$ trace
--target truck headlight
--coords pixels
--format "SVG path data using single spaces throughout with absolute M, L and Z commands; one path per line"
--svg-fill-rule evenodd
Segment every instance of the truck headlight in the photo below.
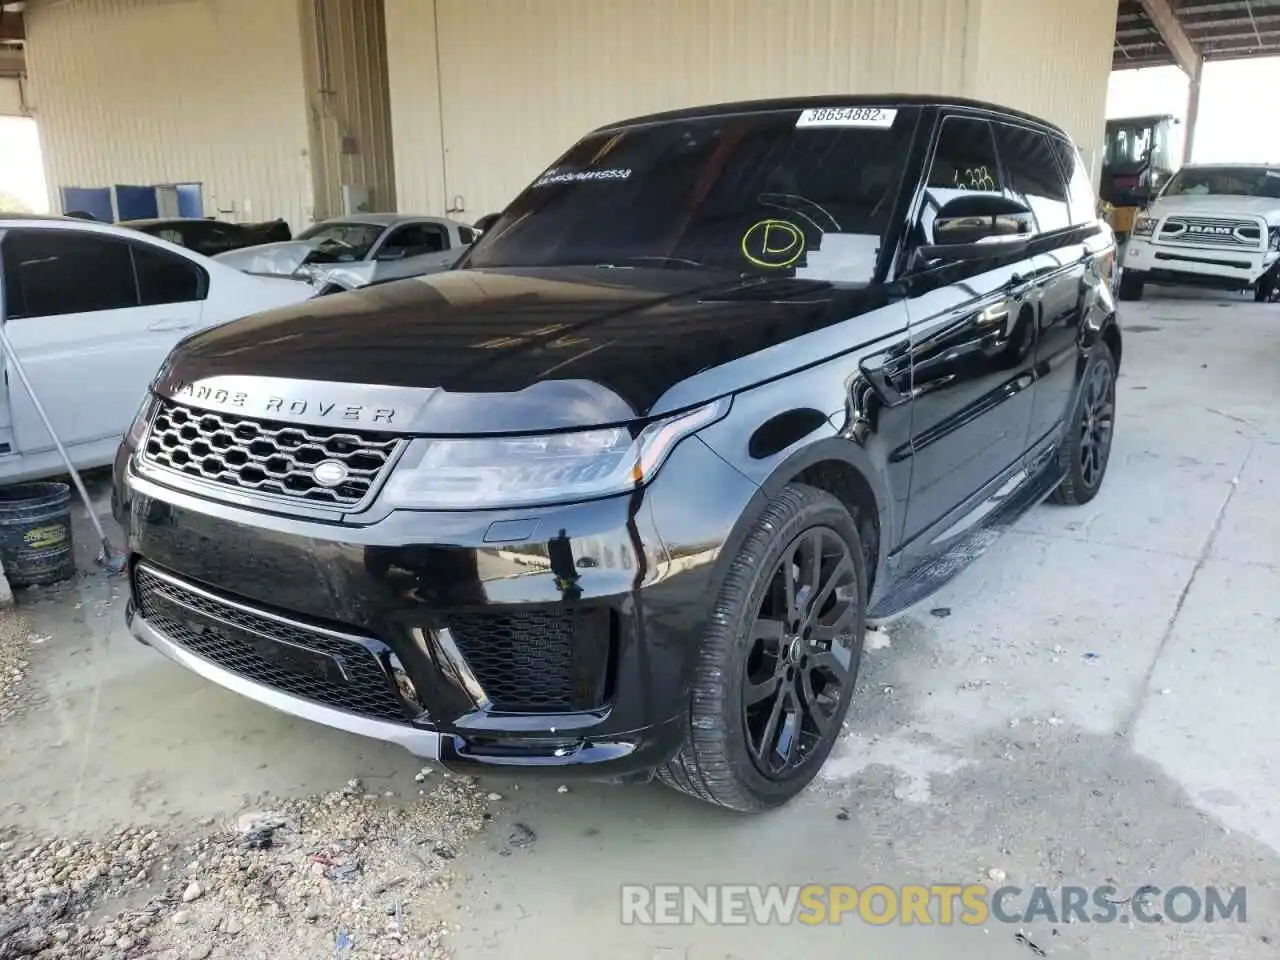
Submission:
M 1273 251 L 1280 251 L 1280 226 L 1274 226 L 1269 228 L 1269 249 Z
M 677 443 L 692 433 L 722 418 L 729 411 L 730 399 L 723 398 L 682 414 L 651 423 L 635 436 L 626 426 L 519 437 L 425 438 L 414 440 L 393 472 L 380 498 L 382 504 L 403 509 L 478 509 L 542 504 L 590 499 L 633 490 L 650 481 Z
M 1154 234 L 1157 224 L 1157 218 L 1148 216 L 1139 216 L 1134 222 L 1132 233 L 1136 236 L 1150 236 Z

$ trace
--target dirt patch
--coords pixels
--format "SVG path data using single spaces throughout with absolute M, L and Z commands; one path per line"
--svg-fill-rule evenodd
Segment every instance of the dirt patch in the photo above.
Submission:
M 259 955 L 281 960 L 350 955 L 402 960 L 437 960 L 447 957 L 447 930 L 431 905 L 452 884 L 451 864 L 490 819 L 484 796 L 471 779 L 423 772 L 420 796 L 406 801 L 391 792 L 369 794 L 358 780 L 335 792 L 310 798 L 267 802 L 223 825 L 207 821 L 184 836 L 144 826 L 123 827 L 105 838 L 37 838 L 0 832 L 0 960 L 222 960 Z

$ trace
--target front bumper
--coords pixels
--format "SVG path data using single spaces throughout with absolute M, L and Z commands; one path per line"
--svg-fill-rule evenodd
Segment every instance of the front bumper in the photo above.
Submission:
M 1242 290 L 1252 285 L 1280 260 L 1280 251 L 1179 245 L 1153 242 L 1149 239 L 1130 236 L 1126 246 L 1123 265 L 1124 271 L 1139 274 L 1149 282 L 1199 286 L 1227 290 Z
M 413 754 L 460 769 L 577 769 L 588 775 L 615 777 L 647 773 L 680 748 L 693 656 L 719 585 L 719 550 L 758 490 L 695 437 L 680 443 L 649 488 L 634 494 L 561 507 L 448 513 L 395 512 L 359 526 L 305 519 L 206 498 L 135 473 L 127 448 L 117 458 L 116 516 L 128 533 L 130 556 L 130 628 L 138 639 L 202 677 L 282 712 L 404 747 Z

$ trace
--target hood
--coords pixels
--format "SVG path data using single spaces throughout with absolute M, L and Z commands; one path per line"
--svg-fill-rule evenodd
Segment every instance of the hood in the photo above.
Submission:
M 317 245 L 317 241 L 291 240 L 239 248 L 216 255 L 213 259 L 230 267 L 247 273 L 276 276 L 287 276 L 293 274 L 304 262 Z
M 158 391 L 212 407 L 227 405 L 247 415 L 315 423 L 335 423 L 420 434 L 510 433 L 616 424 L 674 412 L 822 360 L 838 352 L 829 329 L 888 303 L 883 287 L 852 288 L 811 280 L 749 279 L 701 270 L 545 268 L 536 270 L 454 270 L 311 300 L 195 334 L 174 351 L 157 381 Z M 839 332 L 839 348 L 853 349 L 848 330 L 868 329 L 867 338 L 885 335 L 878 325 L 853 322 Z
M 1280 199 L 1224 195 L 1180 195 L 1161 197 L 1151 203 L 1147 210 L 1148 215 L 1162 218 L 1180 214 L 1222 217 L 1241 216 L 1262 216 L 1270 226 L 1280 225 Z

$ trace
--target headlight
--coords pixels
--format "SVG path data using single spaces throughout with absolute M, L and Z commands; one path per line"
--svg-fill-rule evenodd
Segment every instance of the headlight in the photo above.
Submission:
M 731 406 L 728 397 L 691 411 L 647 425 L 636 437 L 625 427 L 578 431 L 527 437 L 511 437 L 415 440 L 391 476 L 380 499 L 387 506 L 411 509 L 467 509 L 530 505 L 589 499 L 632 490 L 650 481 L 677 443 L 688 435 L 722 418 Z
M 126 438 L 130 448 L 135 449 L 139 447 L 145 434 L 153 412 L 154 398 L 149 389 L 144 396 L 141 404 L 129 428 Z
M 1136 236 L 1149 236 L 1154 233 L 1158 221 L 1157 218 L 1148 216 L 1140 216 L 1135 220 L 1132 233 Z
M 1269 249 L 1275 251 L 1280 251 L 1280 226 L 1274 226 L 1269 228 Z

